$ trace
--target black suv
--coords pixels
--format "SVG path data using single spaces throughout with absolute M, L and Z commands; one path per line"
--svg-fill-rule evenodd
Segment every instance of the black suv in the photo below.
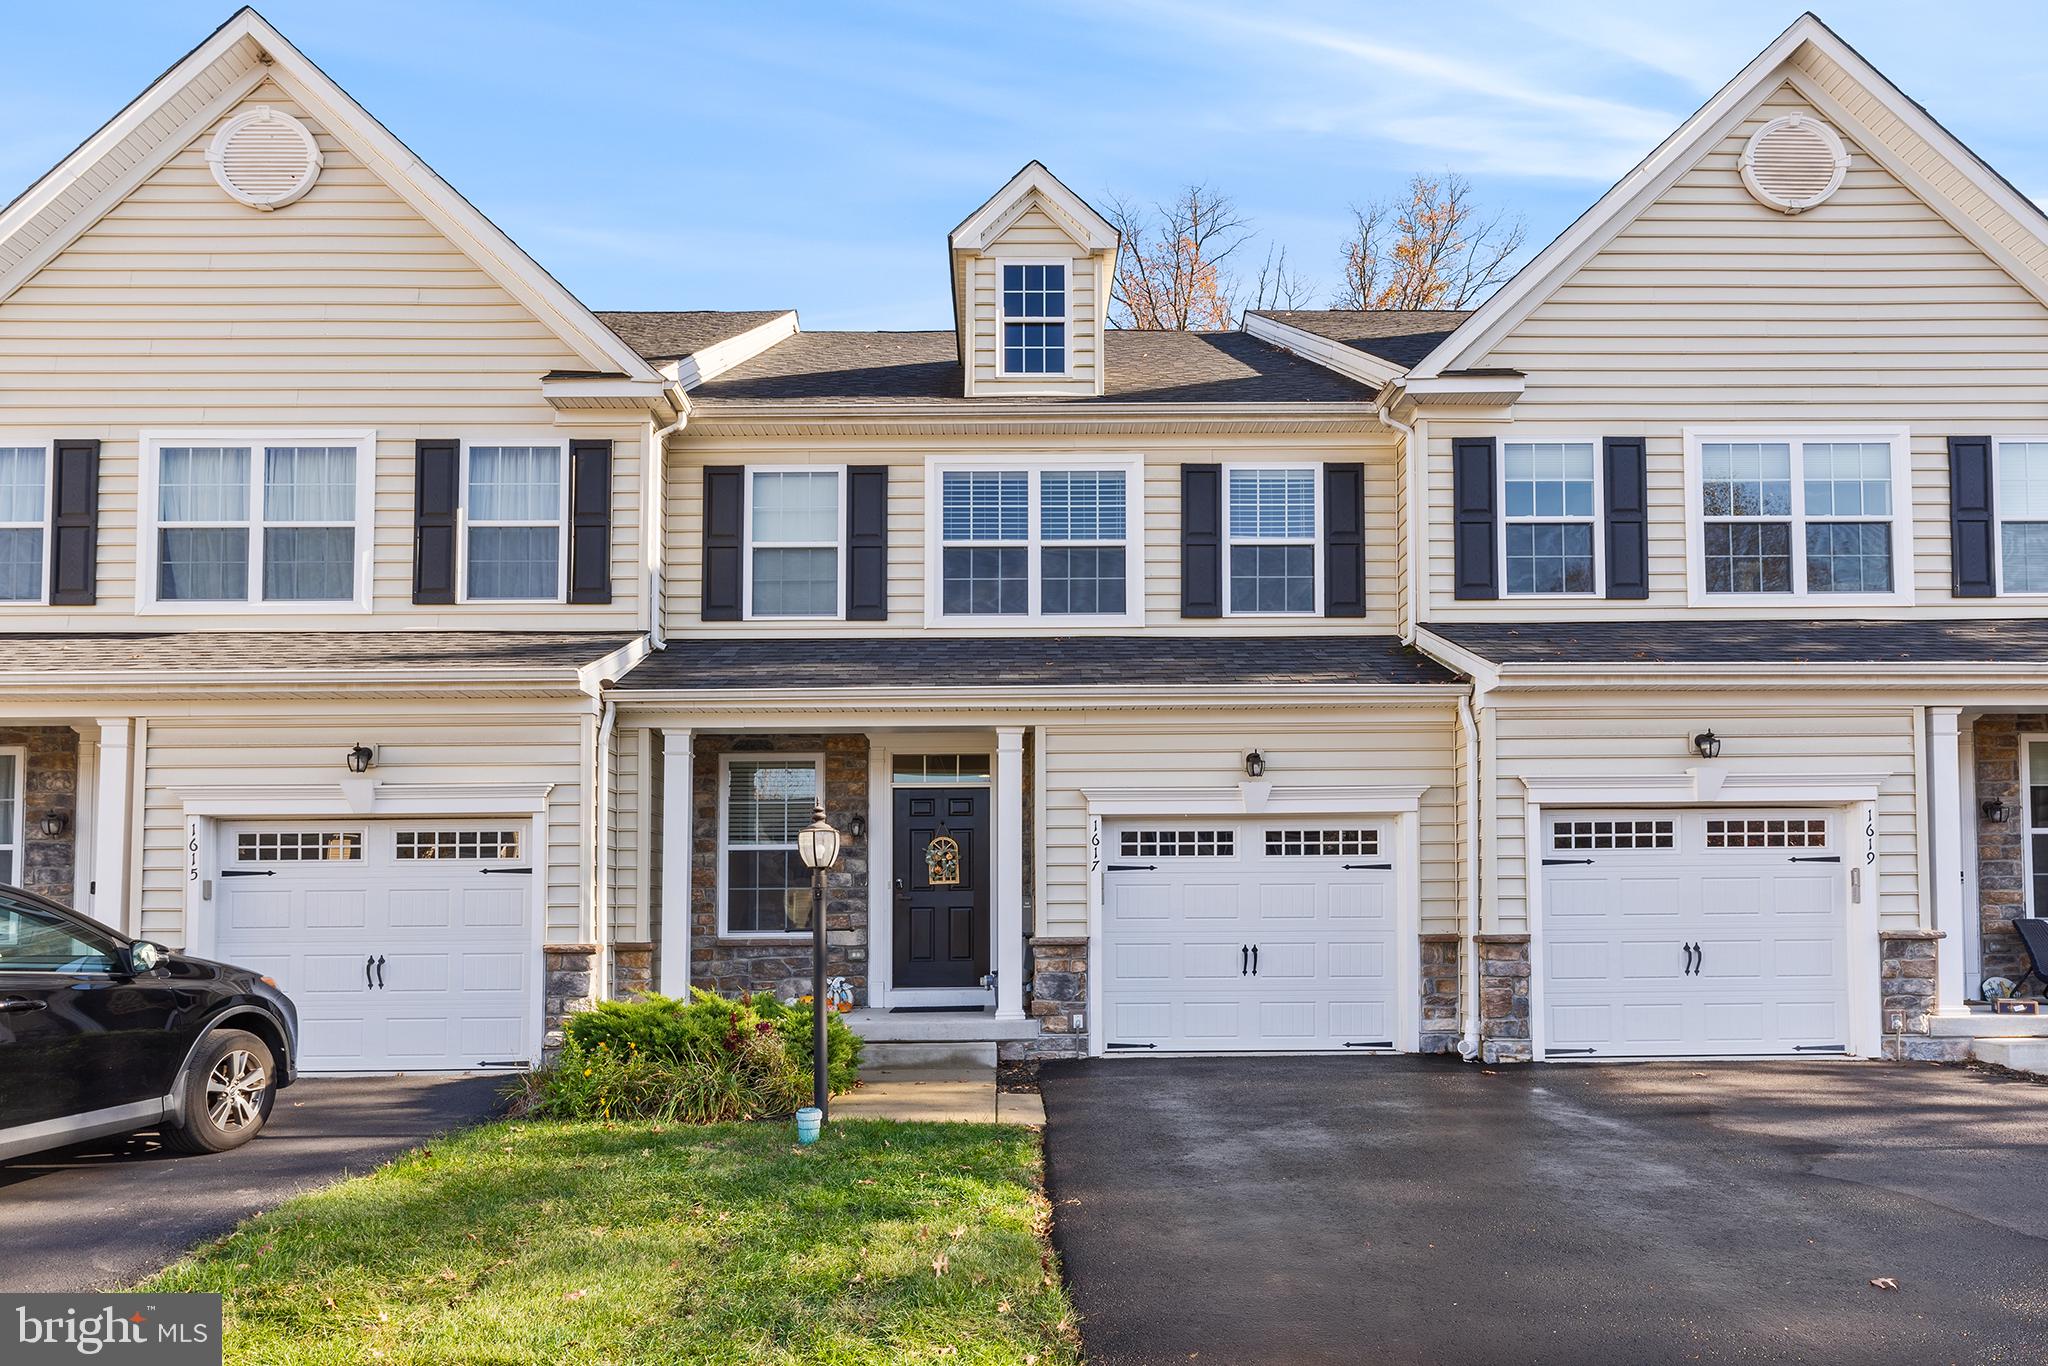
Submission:
M 273 981 L 250 971 L 177 954 L 151 941 L 130 939 L 38 895 L 0 885 L 0 1160 L 114 1134 L 156 1128 L 168 1148 L 189 1153 L 225 1151 L 248 1141 L 265 1125 L 279 1088 L 291 1083 L 298 1025 L 296 1009 Z

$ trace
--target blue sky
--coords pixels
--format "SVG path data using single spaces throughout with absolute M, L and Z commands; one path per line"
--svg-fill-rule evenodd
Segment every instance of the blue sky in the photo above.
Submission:
M 1033 156 L 1087 197 L 1162 198 L 1192 180 L 1231 194 L 1266 242 L 1284 243 L 1296 268 L 1330 289 L 1350 204 L 1396 193 L 1413 170 L 1462 171 L 1487 203 L 1521 212 L 1533 247 L 1547 241 L 1800 12 L 1802 3 L 1594 3 L 1304 4 L 1291 0 L 1103 0 L 1099 3 L 668 4 L 424 3 L 270 0 L 265 16 L 594 308 L 799 308 L 808 329 L 948 327 L 943 234 Z M 26 186 L 233 11 L 228 3 L 114 0 L 79 6 L 5 4 L 8 79 L 0 84 L 0 201 Z M 1819 11 L 1842 35 L 2030 195 L 2048 193 L 2048 142 L 2028 131 L 2048 50 L 2048 12 L 2026 4 L 1923 3 L 1850 3 Z

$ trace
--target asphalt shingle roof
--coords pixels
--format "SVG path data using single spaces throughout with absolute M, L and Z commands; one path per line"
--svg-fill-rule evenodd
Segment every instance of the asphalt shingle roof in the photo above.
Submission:
M 1403 367 L 1411 367 L 1422 360 L 1472 313 L 1465 310 L 1254 310 L 1259 315 L 1340 343 Z
M 287 670 L 370 672 L 459 668 L 478 670 L 574 669 L 612 653 L 636 638 L 629 634 L 445 631 L 329 631 L 325 632 L 223 631 L 216 632 L 72 634 L 68 633 L 0 634 L 0 677 L 78 672 L 268 672 Z
M 618 683 L 624 691 L 825 688 L 918 688 L 1124 686 L 1285 687 L 1291 685 L 1456 684 L 1458 677 L 1391 636 L 1346 635 L 1302 637 L 1156 636 L 756 639 L 677 638 L 651 654 Z
M 954 332 L 800 332 L 692 391 L 695 403 L 878 404 L 966 403 Z M 1043 400 L 1056 403 L 1368 403 L 1373 390 L 1240 332 L 1165 332 L 1110 330 L 1102 334 L 1107 368 L 1106 394 L 1099 398 Z
M 1429 624 L 1426 630 L 1495 663 L 1674 664 L 1819 663 L 1868 664 L 2048 664 L 2048 620 L 1993 619 L 1917 620 L 1822 620 L 1594 622 L 1498 624 Z
M 699 311 L 598 311 L 595 316 L 650 363 L 680 359 L 712 345 L 730 339 L 781 316 L 791 310 Z

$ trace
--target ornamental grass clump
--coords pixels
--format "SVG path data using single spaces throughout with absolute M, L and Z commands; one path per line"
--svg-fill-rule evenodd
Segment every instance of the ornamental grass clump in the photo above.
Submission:
M 630 1002 L 607 1002 L 568 1019 L 563 1047 L 550 1062 L 521 1079 L 514 1095 L 514 1114 L 536 1118 L 703 1123 L 787 1115 L 811 1100 L 811 1021 L 807 1011 L 760 996 L 731 1000 L 697 989 L 687 1002 L 657 995 Z M 851 1090 L 857 1079 L 861 1040 L 837 1018 L 828 1021 L 828 1077 L 834 1094 Z

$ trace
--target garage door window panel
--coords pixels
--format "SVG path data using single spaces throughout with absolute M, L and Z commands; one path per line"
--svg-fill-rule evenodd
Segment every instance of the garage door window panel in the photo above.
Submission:
M 517 830 L 493 829 L 449 829 L 427 830 L 400 829 L 395 838 L 395 857 L 401 861 L 455 860 L 460 861 L 495 861 L 516 860 L 520 855 L 520 839 Z
M 355 831 L 310 831 L 271 831 L 239 833 L 236 838 L 236 859 L 240 862 L 266 863 L 347 861 L 360 862 L 363 856 L 363 834 Z
M 1559 851 L 1612 850 L 1668 850 L 1676 847 L 1676 822 L 1667 818 L 1630 819 L 1592 818 L 1555 821 L 1552 826 L 1553 848 Z
M 1236 847 L 1236 832 L 1232 830 L 1195 829 L 1179 830 L 1161 830 L 1141 829 L 1121 832 L 1120 841 L 1120 856 L 1146 858 L 1159 857 L 1234 858 Z
M 721 870 L 721 932 L 736 937 L 797 935 L 805 933 L 791 913 L 799 907 L 809 912 L 810 877 L 797 852 L 796 834 L 808 824 L 822 792 L 822 762 L 818 757 L 728 758 L 724 762 Z
M 1308 857 L 1377 856 L 1380 851 L 1379 831 L 1369 828 L 1325 828 L 1313 829 L 1287 828 L 1265 830 L 1264 835 L 1265 854 L 1270 857 Z

